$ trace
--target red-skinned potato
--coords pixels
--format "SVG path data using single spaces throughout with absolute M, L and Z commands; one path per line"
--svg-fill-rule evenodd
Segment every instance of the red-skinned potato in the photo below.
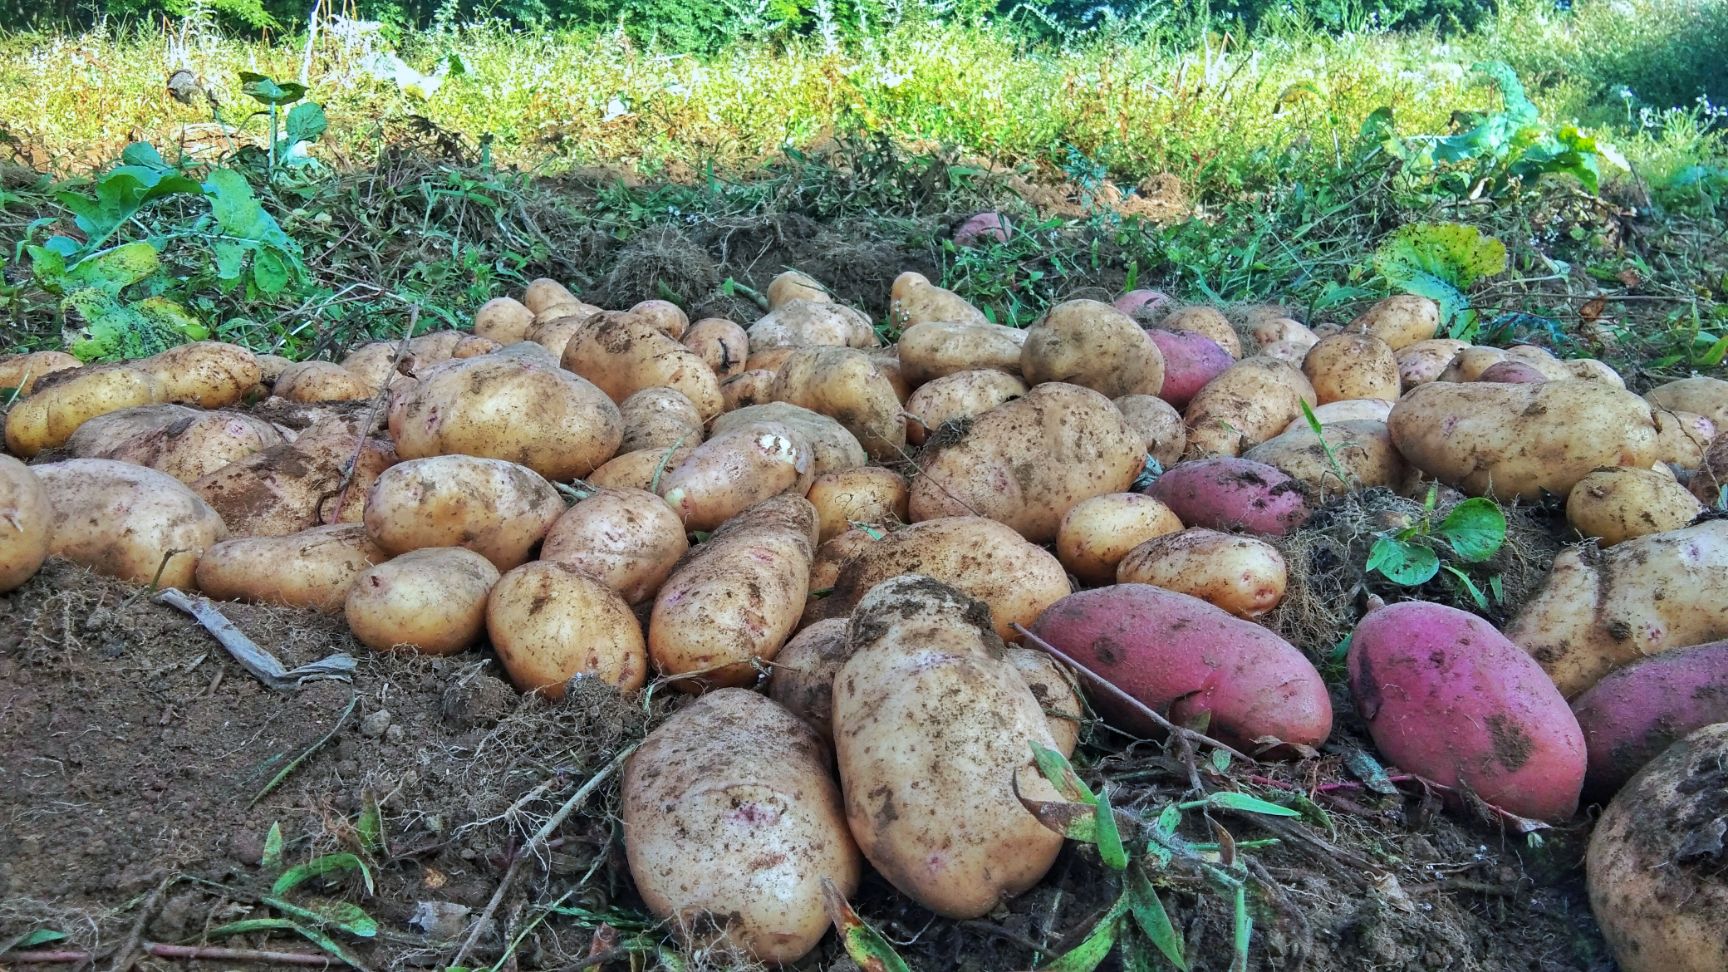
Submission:
M 965 247 L 977 247 L 1006 242 L 1011 238 L 1011 223 L 1007 217 L 997 212 L 981 212 L 970 217 L 956 226 L 951 236 L 957 245 Z
M 1165 292 L 1149 289 L 1137 289 L 1125 293 L 1115 299 L 1111 304 L 1115 309 L 1139 321 L 1143 319 L 1143 315 L 1162 314 L 1162 309 L 1170 305 L 1172 300 Z
M 879 585 L 857 606 L 850 628 L 851 656 L 834 680 L 833 731 L 849 826 L 867 860 L 892 884 L 925 907 L 948 918 L 978 918 L 1037 883 L 1054 863 L 1064 841 L 1022 806 L 1021 799 L 1050 800 L 1055 790 L 1031 767 L 1032 745 L 1057 748 L 1035 695 L 1004 654 L 982 604 L 925 576 L 909 574 Z M 964 820 L 965 838 L 957 840 L 952 821 Z
M 1146 452 L 1165 469 L 1178 463 L 1186 450 L 1188 431 L 1181 412 L 1159 397 L 1147 395 L 1132 395 L 1115 399 L 1113 403 L 1126 421 L 1144 440 Z
M 912 326 L 902 333 L 896 347 L 904 378 L 913 388 L 957 372 L 981 370 L 994 370 L 1017 376 L 1021 374 L 1021 357 L 1027 334 L 1025 330 L 989 323 L 929 322 Z
M 1181 726 L 1209 716 L 1209 733 L 1227 743 L 1253 751 L 1280 744 L 1313 747 L 1322 745 L 1332 730 L 1332 707 L 1323 679 L 1300 651 L 1262 626 L 1235 617 L 1196 597 L 1146 585 L 1121 584 L 1069 595 L 1049 607 L 1030 628 L 1038 638 L 1064 652 L 1092 672 Z M 1091 695 L 1101 714 L 1126 730 L 1149 737 L 1161 731 L 1152 721 L 1107 693 Z
M 654 494 L 635 488 L 598 489 L 561 515 L 546 534 L 540 559 L 564 564 L 582 570 L 613 588 L 631 605 L 643 604 L 654 596 L 689 548 L 685 528 L 674 511 Z
M 1189 430 L 1186 454 L 1194 458 L 1240 455 L 1244 450 L 1274 437 L 1301 414 L 1301 404 L 1318 405 L 1315 391 L 1302 371 L 1286 363 L 1262 355 L 1242 360 L 1202 388 L 1184 411 Z
M 1351 689 L 1378 750 L 1399 767 L 1449 787 L 1466 787 L 1485 802 L 1518 815 L 1549 821 L 1565 820 L 1576 810 L 1587 764 L 1583 735 L 1564 699 L 1532 659 L 1483 620 L 1451 606 L 1407 601 L 1370 612 L 1353 632 L 1348 659 Z
M 392 556 L 425 547 L 462 547 L 479 552 L 503 572 L 527 561 L 532 550 L 566 509 L 556 489 L 540 475 L 520 464 L 471 456 L 451 455 L 402 462 L 382 472 L 367 493 L 363 518 L 369 536 Z
M 1525 362 L 1512 359 L 1507 359 L 1495 363 L 1484 369 L 1476 380 L 1481 382 L 1511 384 L 1537 384 L 1550 380 L 1542 372 L 1532 365 Z
M 49 554 L 134 584 L 195 589 L 195 571 L 201 556 L 229 534 L 218 513 L 182 483 L 163 473 L 118 461 L 95 459 L 76 459 L 31 467 L 49 499 L 52 517 Z
M 1425 341 L 1434 339 L 1439 326 L 1439 306 L 1433 299 L 1413 295 L 1397 295 L 1378 301 L 1345 327 L 1345 332 L 1369 335 L 1383 342 L 1396 352 Z
M 663 333 L 675 340 L 682 340 L 690 325 L 689 317 L 681 308 L 669 301 L 658 299 L 649 299 L 633 305 L 627 312 L 647 320 Z
M 1267 464 L 1239 458 L 1217 458 L 1184 462 L 1163 474 L 1144 492 L 1167 505 L 1183 524 L 1220 530 L 1243 530 L 1261 535 L 1283 536 L 1303 524 L 1311 513 L 1303 488 L 1287 474 Z
M 1703 510 L 1702 504 L 1671 476 L 1645 469 L 1613 468 L 1592 472 L 1579 481 L 1568 494 L 1565 511 L 1568 523 L 1585 538 L 1596 538 L 1602 547 L 1610 547 L 1629 539 L 1681 528 L 1693 521 Z
M 39 381 L 45 376 L 56 372 L 80 368 L 83 364 L 75 357 L 62 351 L 40 351 L 0 357 L 0 390 L 8 400 L 15 390 L 21 398 L 30 395 Z
M 647 662 L 642 626 L 620 595 L 601 581 L 580 570 L 561 563 L 534 560 L 506 572 L 493 587 L 488 598 L 486 620 L 489 639 L 512 683 L 523 693 L 537 692 L 551 699 L 562 699 L 567 681 L 579 675 L 597 678 L 627 693 L 641 687 L 646 680 Z
M 528 331 L 533 322 L 534 312 L 524 304 L 508 296 L 500 296 L 486 302 L 474 313 L 473 333 L 507 345 L 525 340 Z
M 349 587 L 344 603 L 344 614 L 353 636 L 374 650 L 443 656 L 458 653 L 476 644 L 484 632 L 487 603 L 491 589 L 501 577 L 496 567 L 479 553 L 460 547 L 436 547 L 413 550 L 372 567 L 357 577 Z
M 1058 382 L 1087 387 L 1111 399 L 1134 394 L 1157 395 L 1163 387 L 1165 367 L 1161 352 L 1134 321 L 1107 304 L 1089 300 L 1071 300 L 1055 306 L 1029 328 L 1021 356 L 1021 371 L 1029 385 Z
M 619 405 L 624 432 L 619 452 L 626 453 L 644 449 L 659 449 L 697 446 L 705 438 L 703 417 L 685 395 L 670 386 L 641 389 L 627 398 Z
M 32 458 L 42 451 L 63 446 L 84 422 L 108 413 L 164 401 L 162 383 L 153 375 L 123 366 L 77 368 L 64 378 L 44 383 L 29 395 L 13 403 L 5 415 L 5 444 L 8 451 L 22 458 Z
M 891 285 L 889 318 L 901 331 L 921 323 L 938 322 L 981 324 L 989 322 L 981 311 L 955 293 L 935 285 L 922 275 L 915 272 L 906 272 L 899 275 Z
M 1407 346 L 1397 351 L 1396 356 L 1400 379 L 1401 388 L 1406 391 L 1419 385 L 1438 380 L 1458 353 L 1469 347 L 1467 342 L 1450 339 L 1430 339 Z
M 1619 790 L 1637 771 L 1681 738 L 1704 726 L 1728 721 L 1728 640 L 1672 650 L 1633 662 L 1609 674 L 1573 701 L 1572 708 L 1583 731 L 1588 754 L 1585 796 L 1603 801 Z
M 825 542 L 853 528 L 854 523 L 877 525 L 905 523 L 908 513 L 909 483 L 899 473 L 880 467 L 861 466 L 849 469 L 826 473 L 816 478 L 805 495 L 818 511 L 819 542 Z
M 693 323 L 681 338 L 682 343 L 704 361 L 722 382 L 743 372 L 749 356 L 748 336 L 744 328 L 732 321 L 722 318 L 704 318 Z
M 1377 338 L 1363 334 L 1344 333 L 1324 338 L 1310 349 L 1302 362 L 1302 370 L 1312 385 L 1320 404 L 1353 399 L 1398 399 L 1401 390 L 1398 366 L 1392 348 Z
M 590 381 L 619 404 L 646 388 L 670 387 L 684 394 L 704 420 L 718 414 L 725 408 L 717 376 L 705 361 L 647 319 L 628 313 L 605 313 L 592 317 L 573 334 L 560 359 L 562 367 Z
M 693 449 L 687 458 L 660 479 L 659 494 L 691 531 L 712 531 L 750 506 L 782 493 L 805 494 L 813 478 L 810 444 L 798 431 L 784 424 L 763 422 L 720 433 Z
M 1010 400 L 1024 396 L 1029 389 L 1018 377 L 999 371 L 984 369 L 952 373 L 923 384 L 908 398 L 905 408 L 907 416 L 907 441 L 918 446 L 948 423 L 968 420 Z
M 254 354 L 241 346 L 217 341 L 202 341 L 174 347 L 129 363 L 129 367 L 151 374 L 161 382 L 163 400 L 197 405 L 208 409 L 223 408 L 237 404 L 261 382 L 262 372 Z
M 1164 381 L 1158 396 L 1179 409 L 1184 408 L 1205 385 L 1236 363 L 1232 356 L 1209 337 L 1195 332 L 1154 329 L 1146 332 L 1147 336 L 1160 350 L 1164 363 Z
M 829 930 L 823 887 L 829 883 L 842 898 L 856 892 L 862 868 L 823 744 L 811 729 L 770 699 L 743 689 L 721 689 L 678 711 L 652 732 L 625 766 L 621 794 L 624 840 L 632 878 L 648 909 L 698 948 L 714 945 L 712 934 L 756 961 L 778 965 L 794 963 L 815 948 Z M 723 916 L 716 932 L 701 919 Z
M 1243 357 L 1243 350 L 1239 336 L 1227 317 L 1216 308 L 1200 305 L 1191 305 L 1173 310 L 1162 318 L 1157 326 L 1166 330 L 1195 332 L 1209 338 L 1234 359 Z
M 1181 531 L 1184 525 L 1165 504 L 1149 496 L 1135 493 L 1112 493 L 1084 500 L 1071 508 L 1060 522 L 1056 543 L 1057 555 L 1065 568 L 1087 584 L 1108 584 L 1116 579 L 1118 565 L 1129 552 L 1148 540 Z
M 1192 528 L 1154 537 L 1132 548 L 1119 563 L 1115 580 L 1122 584 L 1147 584 L 1195 596 L 1240 617 L 1252 619 L 1268 613 L 1282 601 L 1289 581 L 1286 563 L 1277 548 L 1263 540 L 1201 528 Z
M 214 599 L 249 601 L 315 610 L 324 613 L 341 612 L 352 584 L 370 568 L 390 558 L 388 554 L 371 541 L 358 523 L 314 527 L 288 536 L 246 537 L 219 542 L 206 551 L 197 564 L 196 581 L 200 590 Z
M 0 593 L 15 589 L 36 573 L 47 558 L 51 545 L 52 513 L 45 488 L 30 468 L 12 457 L 0 454 Z

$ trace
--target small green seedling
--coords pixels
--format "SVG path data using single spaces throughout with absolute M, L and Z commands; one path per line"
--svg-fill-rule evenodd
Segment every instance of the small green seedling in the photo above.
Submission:
M 1431 488 L 1425 502 L 1422 516 L 1413 524 L 1378 537 L 1370 550 L 1366 570 L 1380 574 L 1399 586 L 1414 587 L 1426 583 L 1443 570 L 1455 578 L 1481 609 L 1489 609 L 1489 599 L 1471 578 L 1455 564 L 1442 562 L 1441 553 L 1447 553 L 1468 564 L 1482 563 L 1494 557 L 1507 539 L 1507 522 L 1504 512 L 1490 499 L 1477 497 L 1458 504 L 1436 523 L 1433 518 L 1437 501 L 1437 488 Z M 1498 600 L 1501 594 L 1498 575 L 1490 579 L 1490 590 Z

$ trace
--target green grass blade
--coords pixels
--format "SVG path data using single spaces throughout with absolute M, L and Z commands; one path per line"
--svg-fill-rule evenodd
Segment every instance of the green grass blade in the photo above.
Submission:
M 268 870 L 276 870 L 281 868 L 283 864 L 284 840 L 283 833 L 279 822 L 273 822 L 265 838 L 261 861 L 261 865 Z
M 1069 762 L 1061 753 L 1043 746 L 1034 739 L 1030 744 L 1036 765 L 1040 771 L 1064 799 L 1091 805 L 1095 804 L 1097 797 L 1077 775 Z
M 1289 817 L 1298 817 L 1303 816 L 1300 811 L 1235 791 L 1221 791 L 1211 794 L 1206 801 L 1211 807 L 1272 816 Z
M 863 972 L 910 972 L 910 968 L 881 934 L 858 916 L 831 880 L 823 878 L 822 887 L 825 908 L 847 953 Z
M 1184 955 L 1185 947 L 1180 930 L 1173 923 L 1143 868 L 1137 865 L 1128 870 L 1127 896 L 1131 915 L 1141 932 L 1175 968 L 1184 972 L 1189 968 Z
M 282 874 L 272 886 L 272 894 L 279 895 L 285 894 L 309 879 L 341 871 L 357 871 L 361 876 L 367 894 L 375 893 L 374 883 L 369 869 L 363 860 L 351 853 L 342 852 L 323 856 L 290 869 Z
M 1104 962 L 1115 945 L 1120 926 L 1120 920 L 1126 909 L 1125 901 L 1120 898 L 1079 944 L 1050 963 L 1040 968 L 1040 972 L 1091 972 Z
M 1231 972 L 1247 972 L 1252 931 L 1252 919 L 1247 908 L 1245 885 L 1238 885 L 1235 890 L 1233 933 L 1233 954 Z

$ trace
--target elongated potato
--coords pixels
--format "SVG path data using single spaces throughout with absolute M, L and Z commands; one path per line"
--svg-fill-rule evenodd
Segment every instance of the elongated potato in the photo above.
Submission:
M 653 597 L 689 548 L 684 526 L 674 511 L 656 495 L 636 488 L 599 489 L 563 513 L 546 533 L 540 559 L 575 567 L 606 583 L 632 605 L 643 603 Z
M 1018 376 L 1021 372 L 1021 357 L 1027 334 L 1026 330 L 988 323 L 930 322 L 911 326 L 902 333 L 896 346 L 905 379 L 913 387 L 962 371 L 991 370 Z
M 776 310 L 794 300 L 804 299 L 819 303 L 832 302 L 832 297 L 825 285 L 808 275 L 796 270 L 786 270 L 775 276 L 764 291 L 770 310 Z
M 1146 452 L 1165 469 L 1180 461 L 1186 449 L 1188 433 L 1182 414 L 1167 402 L 1155 396 L 1145 395 L 1132 395 L 1119 398 L 1113 402 L 1131 427 L 1144 439 Z
M 484 633 L 488 596 L 500 577 L 497 568 L 479 553 L 460 547 L 435 547 L 413 550 L 372 567 L 353 580 L 344 602 L 345 618 L 353 635 L 366 646 L 385 652 L 404 650 L 412 654 L 451 655 L 474 646 Z
M 1289 578 L 1285 561 L 1275 546 L 1259 538 L 1238 536 L 1202 528 L 1192 528 L 1151 538 L 1130 550 L 1120 562 L 1115 580 L 1124 584 L 1147 584 L 1197 597 L 1238 616 L 1251 619 L 1267 614 L 1283 600 Z
M 48 497 L 52 512 L 50 554 L 134 584 L 194 589 L 196 567 L 204 554 L 229 534 L 218 513 L 182 483 L 163 473 L 132 464 L 100 459 L 75 459 L 32 467 Z
M 623 453 L 647 449 L 697 446 L 704 440 L 704 421 L 697 409 L 684 394 L 669 386 L 642 389 L 627 398 L 619 405 L 624 432 L 619 451 Z
M 626 766 L 622 786 L 622 816 L 630 873 L 650 912 L 670 922 L 696 948 L 712 943 L 700 919 L 717 919 L 719 937 L 759 962 L 790 965 L 814 949 L 829 929 L 822 888 L 827 881 L 844 897 L 856 891 L 862 868 L 823 745 L 811 729 L 774 702 L 744 689 L 720 689 L 680 710 L 650 734 Z
M 1405 482 L 1410 471 L 1394 445 L 1386 422 L 1373 420 L 1346 420 L 1325 422 L 1318 436 L 1304 424 L 1245 451 L 1242 458 L 1275 467 L 1323 497 L 1347 493 L 1363 487 L 1383 487 L 1395 489 Z
M 1614 468 L 1595 471 L 1580 479 L 1568 495 L 1565 512 L 1568 522 L 1585 538 L 1596 538 L 1602 547 L 1610 547 L 1627 540 L 1684 527 L 1703 511 L 1703 505 L 1672 477 L 1644 469 Z
M 1261 316 L 1248 323 L 1249 334 L 1254 344 L 1263 351 L 1272 345 L 1287 344 L 1308 348 L 1319 342 L 1319 337 L 1307 326 L 1290 317 Z
M 885 468 L 864 466 L 824 474 L 813 481 L 806 495 L 818 512 L 819 542 L 824 542 L 853 528 L 854 523 L 878 525 L 905 523 L 908 514 L 909 484 L 901 474 Z
M 646 319 L 629 314 L 606 313 L 592 317 L 575 332 L 560 358 L 564 368 L 590 381 L 619 404 L 645 388 L 672 387 L 686 396 L 704 420 L 718 414 L 724 409 L 718 378 L 700 357 Z
M 911 394 L 906 403 L 908 443 L 920 446 L 929 435 L 935 433 L 950 422 L 963 422 L 1006 402 L 1024 396 L 1029 389 L 1018 377 L 999 371 L 983 369 L 952 373 L 924 384 Z
M 849 619 L 836 618 L 816 622 L 803 628 L 782 648 L 774 661 L 768 689 L 770 697 L 808 724 L 825 742 L 832 743 L 833 680 L 850 656 Z
M 539 314 L 551 307 L 560 305 L 580 303 L 573 293 L 562 284 L 549 278 L 537 278 L 528 284 L 520 300 L 532 313 Z
M 1089 388 L 1112 399 L 1135 394 L 1159 395 L 1166 371 L 1162 353 L 1139 326 L 1109 305 L 1089 300 L 1075 300 L 1056 305 L 1029 328 L 1021 359 L 1021 371 L 1030 386 L 1058 381 Z
M 1169 330 L 1194 332 L 1211 339 L 1234 358 L 1239 359 L 1244 355 L 1240 338 L 1227 317 L 1218 309 L 1202 305 L 1191 305 L 1172 310 L 1159 321 L 1157 326 Z
M 889 312 L 891 322 L 897 328 L 903 330 L 922 323 L 937 322 L 980 324 L 989 323 L 984 314 L 958 294 L 933 284 L 921 274 L 908 271 L 899 275 L 891 286 Z
M 743 407 L 716 417 L 710 425 L 710 435 L 714 436 L 761 426 L 774 430 L 790 428 L 801 436 L 809 449 L 812 473 L 817 476 L 863 466 L 870 460 L 859 440 L 839 422 L 829 416 L 787 402 L 768 402 Z
M 971 514 L 984 515 L 1008 524 L 1037 544 L 1055 540 L 1061 519 L 1074 504 L 1093 496 L 1126 491 L 1144 466 L 1144 440 L 1102 394 L 1078 386 L 1052 382 L 1034 387 L 1027 395 L 976 417 L 965 437 L 953 443 L 928 443 L 922 455 L 922 473 L 912 483 L 908 512 L 914 521 Z
M 771 661 L 796 628 L 807 596 L 816 527 L 814 506 L 800 496 L 781 495 L 757 504 L 727 521 L 674 571 L 657 595 L 649 622 L 649 649 L 656 668 L 665 676 L 683 676 L 673 684 L 687 692 L 715 686 L 747 685 L 755 680 L 758 662 Z
M 675 468 L 693 451 L 693 447 L 638 450 L 617 455 L 590 474 L 585 480 L 589 485 L 600 488 L 626 488 L 643 490 L 656 495 L 659 483 L 670 469 Z
M 1064 567 L 1085 583 L 1095 585 L 1112 583 L 1117 576 L 1117 565 L 1133 550 L 1148 540 L 1184 530 L 1183 524 L 1165 504 L 1150 496 L 1134 493 L 1112 493 L 1084 500 L 1071 508 L 1060 523 L 1056 543 L 1057 554 Z
M 229 464 L 284 442 L 282 434 L 273 424 L 245 413 L 230 411 L 204 411 L 177 405 L 154 405 L 110 413 L 83 424 L 66 445 L 76 457 L 114 459 L 154 468 L 188 484 Z
M 1301 415 L 1301 403 L 1317 404 L 1314 390 L 1301 371 L 1285 363 L 1261 355 L 1244 359 L 1200 390 L 1191 401 L 1184 413 L 1188 428 L 1186 455 L 1195 458 L 1215 456 L 1239 456 L 1244 450 L 1272 438 Z
M 1439 325 L 1439 306 L 1433 299 L 1412 295 L 1396 295 L 1384 299 L 1371 306 L 1346 326 L 1345 332 L 1371 336 L 1383 342 L 1396 352 L 1435 338 Z
M 504 345 L 516 343 L 526 339 L 527 332 L 533 321 L 534 313 L 524 304 L 508 296 L 500 296 L 487 302 L 475 311 L 473 329 L 475 334 L 492 339 Z
M 1302 369 L 1314 388 L 1319 404 L 1355 399 L 1377 399 L 1392 400 L 1399 397 L 1401 388 L 1397 362 L 1392 347 L 1370 335 L 1345 333 L 1325 338 L 1311 348 L 1303 360 Z
M 235 536 L 283 536 L 317 525 L 340 522 L 358 522 L 363 516 L 366 494 L 382 471 L 395 464 L 397 457 L 387 441 L 358 434 L 359 419 L 339 416 L 324 420 L 300 433 L 293 442 L 267 448 L 230 463 L 188 485 L 220 514 Z
M 49 374 L 81 367 L 82 363 L 73 355 L 59 351 L 37 351 L 23 354 L 0 356 L 0 401 L 10 400 L 15 392 L 21 397 L 30 395 L 43 377 Z
M 381 472 L 366 495 L 363 523 L 374 542 L 393 555 L 425 547 L 465 547 L 483 555 L 503 572 L 527 561 L 532 550 L 566 508 L 552 484 L 525 466 L 501 460 L 451 454 L 403 462 Z
M 51 548 L 52 512 L 45 487 L 29 467 L 11 457 L 0 454 L 0 594 L 17 588 L 37 572 L 45 561 Z
M 523 693 L 536 692 L 550 699 L 562 699 L 568 680 L 579 675 L 600 679 L 624 692 L 636 691 L 646 680 L 647 661 L 642 626 L 621 597 L 605 583 L 576 568 L 556 562 L 532 561 L 506 572 L 492 588 L 487 601 L 486 622 L 489 639 L 512 683 Z
M 752 354 L 774 348 L 826 347 L 872 348 L 880 343 L 869 318 L 859 311 L 831 300 L 793 299 L 770 311 L 747 329 L 747 344 Z
M 1702 464 L 1704 453 L 1717 433 L 1716 425 L 1708 418 L 1694 413 L 1662 410 L 1658 408 L 1655 413 L 1660 427 L 1657 450 L 1659 461 L 1687 470 L 1696 469 Z
M 1469 347 L 1467 342 L 1451 339 L 1438 338 L 1417 342 L 1399 349 L 1396 354 L 1401 387 L 1404 391 L 1440 379 L 1458 353 Z
M 153 375 L 123 366 L 81 368 L 68 377 L 37 389 L 30 395 L 12 404 L 5 416 L 5 441 L 7 450 L 27 460 L 44 450 L 63 446 L 84 422 L 113 411 L 158 403 L 164 400 L 161 382 Z
M 1031 690 L 1045 717 L 1046 726 L 1057 743 L 1056 749 L 1065 756 L 1071 756 L 1077 746 L 1085 716 L 1085 710 L 1073 679 L 1062 665 L 1044 651 L 1016 646 L 1008 646 L 1003 656 L 1015 669 Z
M 865 352 L 848 348 L 823 347 L 796 350 L 788 357 L 778 373 L 772 393 L 775 400 L 797 405 L 834 418 L 856 437 L 871 459 L 901 458 L 907 441 L 901 401 L 889 379 Z
M 704 361 L 722 382 L 744 371 L 749 355 L 748 336 L 744 328 L 732 321 L 722 318 L 705 318 L 692 324 L 681 339 L 682 343 Z
M 390 556 L 369 539 L 364 528 L 356 523 L 314 527 L 288 536 L 248 537 L 226 540 L 212 546 L 197 563 L 196 584 L 207 595 L 215 599 L 252 601 L 333 613 L 342 611 L 351 586 L 364 573 Z
M 225 408 L 239 403 L 261 382 L 262 372 L 255 355 L 249 350 L 236 344 L 213 341 L 201 341 L 171 348 L 149 357 L 130 362 L 129 367 L 151 374 L 161 383 L 163 400 L 197 405 L 208 409 Z
M 325 361 L 302 361 L 288 366 L 278 377 L 272 389 L 273 394 L 290 402 L 309 403 L 366 400 L 378 393 L 379 387 L 369 383 L 366 379 L 341 365 Z
M 883 583 L 864 598 L 853 615 L 850 634 L 852 654 L 834 681 L 834 737 L 849 826 L 867 860 L 898 889 L 938 914 L 955 919 L 977 918 L 1035 884 L 1049 869 L 1064 842 L 1021 805 L 1020 799 L 1051 800 L 1055 791 L 1031 766 L 1031 744 L 1056 748 L 1037 698 L 1003 652 L 982 604 L 925 576 L 911 574 Z
M 658 493 L 691 531 L 711 531 L 750 506 L 782 493 L 805 494 L 813 478 L 810 446 L 800 433 L 790 427 L 776 423 L 754 423 L 747 427 L 723 432 L 696 447 L 685 460 L 662 477 Z
M 1728 429 L 1728 380 L 1708 377 L 1693 377 L 1669 382 L 1652 389 L 1644 397 L 1654 406 L 1668 410 L 1694 413 L 1710 419 L 1718 429 Z
M 1184 462 L 1160 476 L 1144 492 L 1168 505 L 1185 525 L 1277 536 L 1285 535 L 1300 527 L 1312 514 L 1303 487 L 1276 467 L 1239 457 L 1221 457 Z

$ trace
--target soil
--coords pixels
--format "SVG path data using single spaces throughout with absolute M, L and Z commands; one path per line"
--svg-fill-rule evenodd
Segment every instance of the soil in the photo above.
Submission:
M 221 611 L 289 667 L 348 651 L 359 661 L 351 683 L 327 680 L 276 693 L 250 676 L 189 618 L 126 586 L 57 560 L 0 602 L 0 943 L 41 928 L 68 936 L 49 947 L 100 955 L 137 940 L 314 952 L 290 932 L 211 935 L 219 924 L 274 914 L 260 899 L 285 868 L 340 851 L 365 855 L 374 887 L 369 893 L 349 870 L 306 883 L 284 895 L 303 906 L 334 898 L 362 906 L 381 926 L 374 939 L 343 938 L 368 968 L 432 967 L 450 959 L 528 838 L 576 789 L 679 702 L 656 695 L 626 700 L 600 685 L 577 683 L 562 704 L 516 696 L 486 653 L 431 659 L 369 653 L 350 639 L 339 617 L 225 602 Z M 1238 841 L 1277 836 L 1282 844 L 1252 850 L 1255 970 L 1611 970 L 1585 901 L 1579 870 L 1583 827 L 1549 831 L 1541 849 L 1417 795 L 1374 795 L 1342 767 L 1365 736 L 1340 695 L 1341 731 L 1322 755 L 1296 763 L 1229 768 L 1230 785 L 1273 793 L 1286 786 L 1312 792 L 1327 821 L 1265 828 L 1240 815 L 1219 816 Z M 511 960 L 519 968 L 565 968 L 624 943 L 669 941 L 667 930 L 649 925 L 627 877 L 611 782 L 555 830 L 551 849 L 524 862 L 473 959 L 495 961 L 507 940 L 520 940 Z M 1004 970 L 1034 967 L 1083 936 L 1114 897 L 1117 880 L 1088 848 L 1070 847 L 1045 882 L 998 913 L 972 923 L 939 920 L 871 877 L 853 902 L 919 969 Z M 1093 723 L 1083 747 L 1094 782 L 1109 781 L 1118 807 L 1157 808 L 1183 794 L 1188 768 L 1152 743 L 1132 743 Z M 1165 874 L 1163 894 L 1198 971 L 1228 968 L 1233 911 L 1227 899 L 1178 868 Z M 797 969 L 855 970 L 831 938 Z M 369 847 L 358 823 L 374 800 L 381 811 L 384 848 Z M 284 864 L 264 866 L 267 835 L 281 826 Z M 725 955 L 696 955 L 690 968 L 743 968 Z M 140 966 L 185 966 L 145 955 Z M 1208 768 L 1206 787 L 1225 782 Z

